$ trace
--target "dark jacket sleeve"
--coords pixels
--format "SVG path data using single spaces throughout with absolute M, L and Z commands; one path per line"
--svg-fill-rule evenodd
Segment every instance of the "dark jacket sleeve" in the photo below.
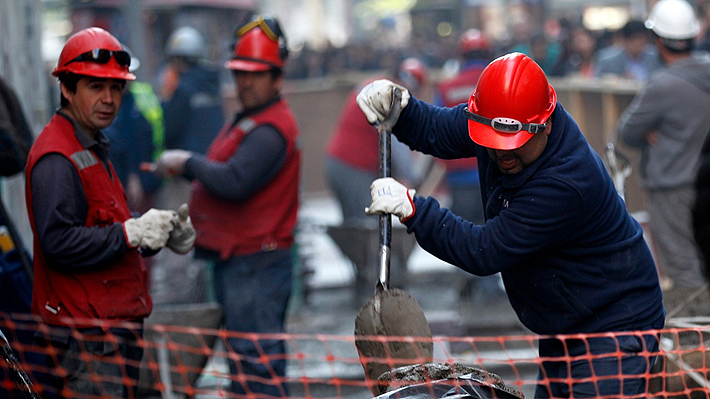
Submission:
M 197 179 L 209 192 L 218 197 L 233 201 L 241 201 L 250 197 L 274 178 L 284 164 L 287 147 L 287 141 L 280 132 L 270 125 L 264 125 L 256 128 L 245 137 L 237 150 L 227 162 L 216 162 L 208 160 L 206 156 L 195 154 L 187 161 L 185 177 L 189 179 Z
M 45 258 L 50 266 L 61 268 L 90 268 L 110 261 L 117 256 L 128 251 L 123 225 L 119 223 L 104 227 L 85 227 L 88 206 L 78 174 L 70 161 L 58 154 L 49 154 L 42 157 L 33 168 L 31 177 L 32 193 L 32 208 L 36 233 Z
M 398 140 L 406 144 L 412 149 L 444 159 L 453 159 L 476 156 L 477 145 L 472 142 L 468 134 L 468 121 L 463 112 L 464 104 L 459 105 L 452 108 L 440 107 L 429 104 L 411 97 L 408 104 L 403 110 L 393 131 Z
M 33 138 L 30 128 L 15 92 L 0 78 L 0 176 L 11 176 L 22 171 L 25 165 L 28 154 L 32 144 Z

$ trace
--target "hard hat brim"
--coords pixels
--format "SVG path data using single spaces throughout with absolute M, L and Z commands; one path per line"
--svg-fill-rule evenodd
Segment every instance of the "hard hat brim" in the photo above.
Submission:
M 233 59 L 225 62 L 225 67 L 232 70 L 251 72 L 256 72 L 267 71 L 273 69 L 277 69 L 277 66 L 262 62 L 258 61 L 239 59 Z
M 468 123 L 469 137 L 477 144 L 487 148 L 502 150 L 513 150 L 519 148 L 535 135 L 524 130 L 514 134 L 498 132 L 493 128 L 471 120 L 469 120 Z
M 94 63 L 87 62 L 85 63 L 73 63 L 68 66 L 58 67 L 51 73 L 55 77 L 64 72 L 78 75 L 94 77 L 111 79 L 136 80 L 136 76 L 127 70 L 118 70 L 106 68 L 101 68 L 95 67 L 103 64 L 96 64 L 89 66 L 89 65 Z

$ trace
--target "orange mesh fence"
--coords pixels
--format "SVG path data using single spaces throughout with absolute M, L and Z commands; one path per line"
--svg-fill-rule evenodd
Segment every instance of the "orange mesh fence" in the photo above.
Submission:
M 50 327 L 27 315 L 9 315 L 0 313 L 0 327 L 11 348 L 4 344 L 0 364 L 0 397 L 19 398 L 33 397 L 19 385 L 16 367 L 26 374 L 36 397 L 99 398 L 111 397 L 108 391 L 93 395 L 79 394 L 66 387 L 60 389 L 50 382 L 77 372 L 58 365 L 64 348 L 49 338 L 72 336 L 79 345 L 80 360 L 89 367 L 89 378 L 93 384 L 131 387 L 139 398 L 219 398 L 246 397 L 232 394 L 229 386 L 234 383 L 244 386 L 250 398 L 263 397 L 249 393 L 249 383 L 258 382 L 285 387 L 282 392 L 293 398 L 368 398 L 376 384 L 390 385 L 390 390 L 413 383 L 411 377 L 392 374 L 384 382 L 367 380 L 361 362 L 380 362 L 392 365 L 402 362 L 386 355 L 381 358 L 359 358 L 353 336 L 286 334 L 252 334 L 228 332 L 224 330 L 165 325 L 152 325 L 142 330 L 137 324 L 93 321 L 93 330 Z M 620 345 L 616 351 L 601 355 L 589 354 L 551 359 L 538 356 L 540 339 L 553 337 L 564 349 L 569 342 L 586 343 L 597 338 L 616 340 L 620 336 L 644 336 L 650 332 L 616 333 L 543 337 L 534 335 L 486 337 L 453 337 L 435 336 L 433 364 L 444 365 L 455 371 L 456 377 L 474 369 L 485 385 L 502 388 L 490 397 L 533 397 L 537 385 L 592 383 L 611 378 L 620 378 L 619 374 L 608 376 L 593 375 L 582 380 L 544 376 L 537 378 L 544 361 L 589 362 L 604 357 L 624 358 L 627 354 Z M 659 355 L 652 372 L 634 376 L 647 382 L 650 393 L 639 397 L 678 398 L 708 397 L 710 392 L 708 347 L 710 327 L 691 320 L 684 325 L 651 332 L 660 334 L 661 343 L 659 351 L 642 350 L 639 355 L 647 359 Z M 143 351 L 142 360 L 137 360 L 108 348 L 98 356 L 94 347 L 115 348 L 122 342 L 134 341 Z M 253 343 L 260 355 L 256 358 L 245 358 L 231 347 L 235 339 Z M 419 382 L 429 387 L 430 396 L 435 395 L 434 382 L 441 378 L 436 371 L 422 369 L 415 373 Z M 261 378 L 240 372 L 242 362 L 252 362 L 267 366 L 269 378 Z M 126 373 L 113 377 L 92 370 L 100 370 L 103 365 L 125 371 L 132 368 L 140 370 L 137 379 L 129 378 Z M 413 337 L 358 337 L 380 341 L 385 349 L 394 342 L 408 344 L 416 342 Z M 268 355 L 264 348 L 279 339 L 286 344 L 286 355 Z M 281 377 L 268 365 L 279 360 L 287 362 L 286 373 Z M 238 372 L 230 373 L 229 360 L 236 362 Z M 423 358 L 407 359 L 407 363 L 422 363 L 428 360 Z M 453 379 L 449 384 L 462 384 Z M 97 329 L 106 334 L 95 334 Z

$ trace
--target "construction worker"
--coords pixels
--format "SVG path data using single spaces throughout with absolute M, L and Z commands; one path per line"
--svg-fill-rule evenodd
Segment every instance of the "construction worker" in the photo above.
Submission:
M 690 292 L 703 288 L 707 281 L 702 273 L 702 260 L 693 238 L 691 209 L 697 195 L 693 185 L 699 167 L 701 149 L 710 129 L 710 115 L 707 111 L 710 107 L 710 57 L 705 53 L 693 54 L 694 42 L 700 30 L 699 23 L 691 5 L 683 0 L 660 0 L 651 10 L 645 25 L 654 33 L 654 42 L 665 65 L 648 80 L 622 115 L 617 126 L 617 135 L 625 144 L 641 151 L 641 182 L 646 194 L 646 204 L 650 217 L 650 227 L 663 273 L 671 280 L 672 286 L 663 293 L 667 311 L 675 315 L 699 316 L 708 314 L 706 302 L 696 308 L 697 315 L 675 309 L 686 301 Z
M 470 94 L 474 89 L 482 71 L 492 59 L 493 50 L 488 37 L 477 29 L 468 29 L 459 38 L 458 50 L 461 66 L 457 75 L 440 83 L 435 104 L 440 106 L 451 107 L 467 102 Z M 478 165 L 475 157 L 442 160 L 447 170 L 446 181 L 450 196 L 450 204 L 448 208 L 456 215 L 476 224 L 483 224 L 485 220 L 479 181 Z M 500 277 L 497 275 L 480 277 L 460 272 L 465 275 L 459 280 L 459 296 L 464 300 L 490 304 L 497 303 L 504 294 L 499 286 Z
M 295 117 L 280 93 L 285 79 L 283 71 L 288 53 L 285 37 L 276 19 L 257 16 L 237 30 L 233 56 L 225 65 L 233 72 L 242 109 L 230 123 L 226 124 L 205 155 L 183 150 L 165 150 L 157 164 L 157 173 L 164 175 L 180 175 L 194 181 L 190 204 L 197 233 L 195 256 L 215 262 L 214 287 L 217 299 L 223 308 L 225 328 L 233 332 L 272 334 L 283 333 L 287 306 L 291 291 L 292 271 L 292 250 L 298 208 L 301 153 L 297 145 L 299 131 Z M 257 342 L 230 337 L 227 350 L 237 352 L 239 365 L 230 355 L 230 368 L 233 375 L 232 391 L 239 395 L 286 397 L 289 391 L 280 379 L 286 375 L 285 344 L 282 340 L 261 339 Z
M 123 188 L 109 159 L 109 141 L 101 131 L 112 123 L 121 104 L 121 93 L 127 81 L 136 78 L 129 70 L 130 58 L 116 38 L 103 29 L 94 27 L 82 30 L 70 37 L 61 52 L 57 66 L 52 73 L 60 82 L 61 106 L 37 138 L 29 153 L 26 169 L 26 203 L 34 238 L 34 278 L 32 311 L 51 327 L 48 334 L 38 331 L 40 341 L 50 344 L 57 351 L 50 369 L 57 370 L 57 392 L 66 397 L 95 396 L 134 398 L 142 349 L 139 343 L 142 320 L 151 313 L 152 304 L 148 289 L 147 275 L 142 258 L 167 246 L 180 254 L 189 251 L 194 242 L 195 232 L 186 213 L 179 219 L 175 211 L 152 209 L 139 217 L 131 217 Z M 135 328 L 127 328 L 125 322 L 132 322 Z M 81 340 L 71 330 L 79 329 Z M 133 384 L 128 387 L 121 382 L 128 380 Z M 109 323 L 100 325 L 95 318 Z
M 160 187 L 162 181 L 152 174 L 141 172 L 139 167 L 142 162 L 151 162 L 159 156 L 164 146 L 164 123 L 162 106 L 150 83 L 137 81 L 127 81 L 121 102 L 122 106 L 112 124 L 102 132 L 112 141 L 110 159 L 126 191 L 128 199 L 129 209 L 142 213 L 150 209 L 155 203 L 155 195 Z M 133 56 L 129 49 L 124 44 L 124 48 L 131 56 L 131 64 L 128 71 L 134 73 L 140 66 L 140 60 Z
M 220 88 L 219 71 L 207 62 L 207 46 L 203 35 L 195 28 L 188 26 L 182 26 L 171 33 L 167 42 L 166 54 L 168 58 L 163 77 L 160 91 L 163 103 L 165 134 L 165 149 L 181 149 L 204 155 L 225 121 L 223 113 L 223 101 Z M 163 187 L 163 194 L 160 199 L 162 206 L 172 209 L 189 199 L 190 191 L 190 183 L 184 179 L 177 177 Z
M 437 200 L 415 196 L 415 192 L 391 178 L 376 179 L 371 186 L 372 203 L 366 212 L 395 214 L 414 233 L 421 247 L 441 259 L 478 276 L 501 273 L 510 302 L 523 324 L 535 333 L 547 335 L 620 332 L 612 336 L 569 339 L 546 337 L 539 340 L 539 355 L 543 357 L 536 397 L 586 397 L 639 395 L 647 390 L 643 376 L 653 364 L 659 340 L 655 333 L 633 333 L 664 327 L 664 312 L 657 272 L 639 223 L 630 216 L 599 156 L 594 152 L 570 115 L 564 110 L 541 68 L 530 58 L 521 53 L 510 53 L 492 61 L 484 70 L 468 102 L 449 109 L 433 106 L 411 97 L 407 90 L 388 81 L 377 81 L 364 88 L 358 96 L 359 105 L 371 123 L 382 120 L 389 111 L 394 87 L 402 91 L 401 112 L 392 133 L 415 149 L 444 159 L 477 156 L 486 213 L 486 224 L 477 225 L 439 207 Z

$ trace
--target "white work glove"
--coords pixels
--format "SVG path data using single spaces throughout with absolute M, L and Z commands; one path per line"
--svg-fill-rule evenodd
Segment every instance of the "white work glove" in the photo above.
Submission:
M 185 254 L 189 252 L 194 245 L 196 234 L 189 215 L 189 209 L 187 204 L 182 204 L 178 211 L 176 216 L 173 220 L 174 229 L 171 232 L 167 242 L 167 246 L 176 253 L 181 254 Z
M 403 185 L 391 177 L 377 179 L 370 185 L 372 202 L 370 206 L 365 209 L 365 212 L 370 215 L 381 213 L 387 213 L 397 215 L 402 223 L 413 216 L 415 212 L 415 207 L 413 201 L 414 196 L 416 192 L 414 189 L 408 189 Z
M 174 227 L 173 220 L 177 218 L 176 211 L 151 209 L 138 218 L 130 218 L 124 222 L 124 229 L 129 246 L 133 248 L 142 247 L 146 247 L 155 250 L 161 249 L 167 244 L 170 234 Z
M 185 165 L 188 159 L 192 156 L 192 152 L 178 149 L 167 150 L 162 153 L 160 158 L 155 165 L 155 174 L 161 177 L 169 177 L 183 174 L 185 169 Z
M 402 109 L 407 105 L 410 97 L 408 90 L 402 86 L 385 79 L 381 79 L 373 82 L 364 87 L 357 96 L 356 99 L 358 105 L 365 115 L 370 124 L 383 121 L 389 112 L 392 101 L 392 93 L 394 87 L 399 88 L 402 93 L 401 102 L 400 102 Z

